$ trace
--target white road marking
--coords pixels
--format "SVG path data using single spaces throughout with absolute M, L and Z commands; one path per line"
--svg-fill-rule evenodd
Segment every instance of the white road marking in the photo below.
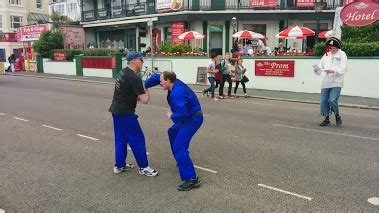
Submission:
M 96 141 L 100 140 L 99 139 L 87 136 L 79 134 L 77 134 L 78 136 L 92 140 Z
M 61 131 L 63 130 L 61 129 L 54 127 L 46 125 L 41 125 L 44 127 L 56 130 Z
M 4 113 L 0 113 L 0 115 L 4 116 L 5 114 Z
M 5 210 L 1 209 L 0 208 L 0 213 L 5 213 Z
M 357 138 L 370 140 L 379 141 L 379 138 L 373 138 L 360 136 L 347 134 L 331 132 L 319 130 L 303 128 L 299 127 L 287 126 L 288 125 L 274 124 L 272 125 L 282 127 L 288 128 L 302 130 L 317 132 L 322 133 L 338 135 L 343 136 Z
M 209 169 L 201 167 L 194 165 L 195 168 L 206 171 L 217 174 L 217 171 L 216 171 Z
M 22 118 L 16 117 L 12 117 L 14 118 L 18 120 L 19 120 L 27 122 L 28 120 Z
M 340 114 L 342 115 L 346 115 L 344 114 L 349 115 L 363 116 L 366 117 L 374 117 L 374 118 L 377 116 L 365 114 L 355 113 L 344 112 Z M 304 107 L 305 108 L 299 107 L 290 107 L 293 109 L 309 110 L 310 111 L 319 111 L 319 109 L 306 108 Z
M 258 186 L 264 187 L 270 189 L 281 192 L 287 194 L 299 197 L 300 198 L 306 199 L 310 201 L 312 200 L 312 198 L 305 196 L 301 195 L 291 192 L 283 190 L 273 187 L 268 186 L 263 184 L 258 184 Z
M 379 197 L 371 197 L 373 198 L 369 198 L 367 201 L 372 204 L 378 206 L 379 206 Z
M 290 107 L 293 109 L 307 110 L 314 111 L 318 111 L 318 109 L 306 108 L 305 106 L 304 108 L 300 107 Z
M 151 153 L 147 152 L 145 153 L 148 155 Z M 131 148 L 129 147 L 126 149 L 131 150 Z

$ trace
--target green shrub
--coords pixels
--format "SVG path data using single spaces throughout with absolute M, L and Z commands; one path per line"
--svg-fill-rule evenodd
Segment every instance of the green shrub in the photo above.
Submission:
M 56 52 L 66 52 L 67 60 L 68 61 L 73 61 L 75 55 L 79 55 L 82 54 L 85 56 L 108 56 L 114 53 L 120 52 L 115 50 L 109 49 L 88 49 L 84 50 L 80 49 L 56 49 L 52 51 L 51 51 L 49 55 L 49 58 L 53 58 L 53 53 Z
M 379 56 L 379 42 L 371 42 L 367 43 L 361 42 L 342 42 L 342 50 L 346 53 L 348 57 L 351 56 Z M 324 43 L 319 43 L 314 46 L 315 55 L 318 56 L 322 56 L 325 52 L 325 47 Z
M 33 45 L 33 49 L 43 57 L 47 57 L 52 54 L 51 53 L 52 50 L 57 49 L 63 48 L 64 45 L 63 40 L 63 34 L 59 32 L 55 32 L 47 31 L 48 32 L 43 32 L 40 37 Z
M 192 52 L 192 47 L 189 45 L 183 43 L 179 44 L 173 44 L 169 42 L 164 42 L 162 45 L 157 47 L 156 52 L 161 53 L 161 52 L 168 53 L 183 53 Z
M 365 26 L 359 27 L 354 27 L 346 25 L 343 25 L 341 28 L 342 32 L 342 36 L 341 40 L 343 41 L 350 42 L 379 42 L 379 22 L 373 24 Z

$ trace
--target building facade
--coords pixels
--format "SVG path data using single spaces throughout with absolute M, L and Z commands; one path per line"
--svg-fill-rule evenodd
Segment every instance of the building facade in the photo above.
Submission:
M 56 0 L 51 3 L 50 3 L 48 7 L 49 9 L 49 13 L 50 15 L 53 11 L 59 13 L 57 14 L 63 15 L 69 17 L 72 22 L 80 22 L 81 20 L 81 16 L 80 11 L 81 13 L 80 6 L 80 1 L 78 0 Z
M 202 42 L 196 41 L 191 41 L 193 46 L 201 46 L 204 51 L 209 53 L 213 52 L 224 53 L 230 51 L 233 45 L 232 33 L 241 30 L 251 30 L 268 36 L 267 45 L 272 48 L 276 47 L 279 41 L 275 36 L 280 31 L 290 26 L 301 25 L 319 32 L 332 29 L 336 8 L 341 7 L 343 3 L 339 0 L 326 0 L 325 4 L 321 11 L 315 11 L 314 0 L 81 0 L 82 24 L 86 32 L 86 43 L 94 43 L 96 47 L 115 48 L 121 48 L 125 47 L 131 50 L 143 51 L 153 43 L 168 42 L 178 42 L 176 36 L 184 31 L 192 30 L 204 33 L 206 37 Z M 313 47 L 317 36 L 301 40 L 291 40 L 285 41 L 287 46 L 300 51 Z M 154 42 L 149 41 L 152 37 Z
M 25 25 L 29 25 L 46 23 L 49 21 L 48 12 L 48 5 L 50 0 L 0 0 L 0 61 L 4 61 L 14 52 L 17 56 L 18 48 L 23 48 L 23 44 L 17 41 L 17 31 L 18 27 Z

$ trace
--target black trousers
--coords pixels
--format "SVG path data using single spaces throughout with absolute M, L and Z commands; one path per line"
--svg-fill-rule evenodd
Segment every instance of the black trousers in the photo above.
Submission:
M 237 90 L 238 88 L 240 82 L 241 84 L 242 85 L 244 94 L 246 94 L 246 90 L 245 83 L 242 79 L 241 81 L 236 81 L 236 85 L 234 89 L 234 94 L 238 93 L 237 92 Z
M 232 83 L 231 76 L 228 74 L 223 74 L 222 77 L 222 79 L 219 90 L 219 96 L 224 96 L 223 91 L 226 80 L 227 81 L 229 85 L 228 86 L 228 96 L 232 95 L 231 94 L 232 87 Z

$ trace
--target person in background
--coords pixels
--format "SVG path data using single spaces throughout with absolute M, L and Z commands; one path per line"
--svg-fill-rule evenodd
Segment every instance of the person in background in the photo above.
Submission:
M 222 68 L 221 65 L 222 57 L 221 55 L 217 55 L 216 59 L 215 60 L 215 69 L 216 69 L 219 71 L 215 73 L 215 89 L 219 87 L 218 86 L 221 84 L 222 78 L 222 70 L 221 72 Z
M 8 62 L 10 63 L 10 72 L 15 72 L 15 66 L 16 60 L 17 58 L 15 54 L 11 54 L 8 58 Z
M 279 42 L 278 47 L 277 46 L 274 50 L 274 55 L 279 55 L 279 54 L 287 52 L 290 48 L 288 48 L 284 47 L 284 46 L 283 42 Z
M 217 98 L 216 99 L 214 94 L 215 88 L 215 74 L 220 71 L 216 69 L 215 66 L 216 66 L 215 63 L 217 56 L 217 54 L 213 54 L 212 57 L 212 58 L 209 62 L 207 66 L 207 70 L 206 71 L 208 75 L 208 79 L 210 83 L 210 87 L 202 91 L 202 95 L 203 99 L 206 93 L 207 95 L 209 91 L 211 94 L 211 98 L 215 101 L 219 100 Z
M 137 102 L 137 100 L 143 104 L 147 104 L 149 102 L 150 98 L 148 90 L 144 89 L 143 83 L 141 78 L 138 78 L 136 74 L 142 69 L 143 63 L 143 57 L 141 53 L 137 52 L 130 52 L 127 56 L 128 66 L 119 73 L 116 78 L 113 99 L 109 110 L 112 114 L 114 127 L 115 143 L 115 163 L 113 172 L 116 174 L 132 169 L 134 166 L 131 164 L 126 164 L 127 150 L 127 144 L 129 144 L 139 167 L 139 174 L 151 177 L 159 175 L 157 171 L 149 167 L 146 151 L 145 138 L 142 130 L 138 121 L 138 117 L 135 113 Z
M 232 87 L 231 72 L 232 74 L 231 65 L 231 58 L 230 53 L 226 53 L 225 57 L 221 62 L 222 75 L 222 79 L 219 90 L 219 99 L 225 99 L 225 97 L 223 93 L 224 86 L 226 81 L 228 82 L 228 98 L 234 98 L 231 94 Z
M 192 138 L 203 123 L 203 115 L 200 103 L 195 93 L 187 85 L 177 78 L 175 73 L 171 71 L 165 71 L 161 74 L 155 74 L 145 81 L 145 87 L 149 88 L 160 84 L 164 90 L 168 90 L 167 99 L 171 110 L 165 114 L 175 123 L 168 130 L 168 134 L 172 152 L 177 163 L 181 180 L 184 182 L 176 188 L 182 191 L 188 191 L 194 188 L 200 187 L 201 181 L 197 175 L 192 161 L 190 157 L 189 146 Z
M 241 86 L 242 85 L 245 98 L 247 97 L 246 89 L 244 79 L 245 71 L 246 73 L 246 68 L 242 65 L 243 61 L 242 58 L 239 58 L 237 61 L 235 68 L 235 75 L 236 85 L 234 89 L 234 96 L 237 97 L 236 95 L 238 88 L 238 87 L 241 82 Z
M 341 50 L 341 44 L 340 40 L 332 36 L 326 43 L 326 52 L 321 59 L 318 68 L 322 68 L 314 70 L 317 75 L 322 75 L 321 94 L 320 114 L 325 118 L 319 126 L 326 126 L 330 125 L 329 116 L 331 112 L 335 114 L 336 123 L 338 126 L 342 125 L 342 121 L 339 109 L 338 102 L 343 84 L 344 76 L 347 70 L 347 57 L 345 52 Z

